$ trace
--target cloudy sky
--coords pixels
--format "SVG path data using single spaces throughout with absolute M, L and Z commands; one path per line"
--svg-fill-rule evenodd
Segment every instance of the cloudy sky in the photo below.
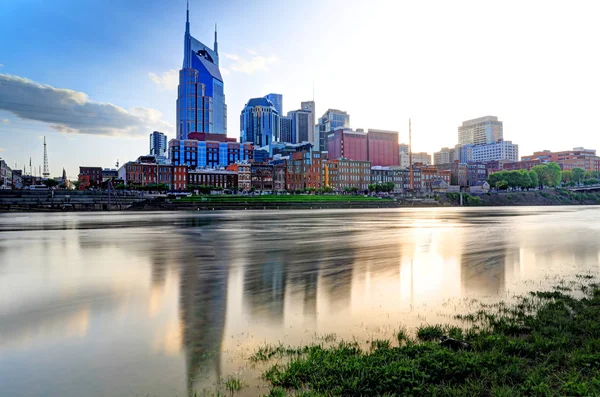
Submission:
M 580 146 L 600 149 L 600 133 L 596 119 L 600 99 L 600 56 L 597 48 L 600 26 L 596 21 L 600 6 L 594 1 L 497 1 L 307 0 L 303 2 L 261 0 L 249 1 L 227 0 L 208 2 L 190 0 L 191 34 L 210 45 L 215 21 L 218 25 L 221 62 L 224 74 L 230 136 L 239 138 L 239 113 L 249 98 L 276 92 L 284 94 L 284 112 L 299 107 L 300 101 L 312 99 L 314 89 L 318 115 L 332 107 L 350 112 L 352 128 L 380 128 L 400 131 L 401 141 L 407 140 L 408 117 L 412 117 L 414 149 L 432 152 L 457 143 L 457 127 L 463 120 L 493 114 L 503 120 L 505 138 L 519 144 L 522 156 L 540 149 L 563 150 Z M 155 129 L 174 135 L 177 71 L 181 67 L 185 16 L 185 0 L 159 0 L 110 2 L 99 0 L 14 0 L 2 4 L 0 23 L 0 157 L 20 167 L 32 157 L 34 166 L 42 163 L 42 136 L 47 136 L 51 173 L 58 176 L 64 166 L 71 178 L 76 177 L 79 165 L 114 166 L 114 162 L 131 160 L 148 151 L 148 134 Z

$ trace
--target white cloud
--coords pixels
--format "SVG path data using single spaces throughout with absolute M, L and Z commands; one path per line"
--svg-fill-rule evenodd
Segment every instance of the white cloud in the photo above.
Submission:
M 149 131 L 156 130 L 167 132 L 172 132 L 174 127 L 161 119 L 162 114 L 158 110 L 139 107 L 128 110 L 112 104 L 92 101 L 85 93 L 41 84 L 19 76 L 0 74 L 0 109 L 8 111 L 23 119 L 33 120 L 48 123 L 50 127 L 63 133 L 134 137 L 147 136 Z
M 235 54 L 227 54 L 229 53 L 222 54 L 229 60 L 233 61 L 226 72 L 230 70 L 236 72 L 240 72 L 248 74 L 253 74 L 259 71 L 268 71 L 270 66 L 278 61 L 276 55 L 266 56 L 260 55 L 252 50 L 246 50 L 252 57 L 245 58 Z
M 171 90 L 175 90 L 179 83 L 179 71 L 176 69 L 172 69 L 157 75 L 158 74 L 152 73 L 153 72 L 148 73 L 149 78 L 157 85 L 162 89 Z

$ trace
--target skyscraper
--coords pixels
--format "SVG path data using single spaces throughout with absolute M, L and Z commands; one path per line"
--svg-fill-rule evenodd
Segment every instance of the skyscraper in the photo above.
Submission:
M 474 145 L 495 143 L 503 139 L 503 123 L 494 116 L 487 116 L 479 118 L 465 121 L 458 128 L 458 145 L 466 145 L 470 144 Z
M 158 156 L 166 156 L 167 148 L 167 139 L 164 133 L 157 131 L 155 131 L 149 135 L 149 148 L 150 150 L 148 154 Z
M 313 112 L 312 114 L 309 110 L 300 109 L 298 110 L 288 112 L 287 117 L 291 119 L 292 135 L 292 143 L 311 142 L 311 130 L 314 134 L 314 126 L 311 121 Z
M 219 61 L 216 24 L 213 50 L 190 35 L 189 8 L 186 12 L 186 28 L 184 38 L 184 54 L 183 65 L 179 75 L 178 97 L 177 102 L 177 139 L 187 139 L 189 133 L 196 132 L 227 134 L 227 108 L 225 102 L 223 79 L 219 69 Z
M 282 102 L 283 104 L 282 94 L 270 93 L 265 96 L 265 98 L 272 102 L 272 103 L 280 116 L 280 117 L 283 116 L 283 109 Z
M 279 141 L 282 142 L 292 143 L 293 141 L 292 118 L 290 117 L 282 116 L 284 117 L 280 117 L 280 137 Z
M 244 143 L 248 142 L 252 143 L 258 147 L 265 146 L 274 141 L 280 140 L 280 124 L 279 115 L 272 102 L 264 98 L 253 98 L 248 101 L 241 113 L 240 120 L 240 143 Z
M 349 116 L 346 112 L 334 109 L 328 109 L 318 121 L 318 128 L 316 134 L 317 135 L 315 144 L 315 148 L 320 151 L 327 151 L 328 135 L 338 128 L 349 128 Z
M 312 143 L 316 146 L 316 142 L 315 135 L 316 137 L 315 110 L 315 101 L 302 101 L 301 104 L 301 109 L 305 111 L 309 112 L 309 128 L 307 141 Z

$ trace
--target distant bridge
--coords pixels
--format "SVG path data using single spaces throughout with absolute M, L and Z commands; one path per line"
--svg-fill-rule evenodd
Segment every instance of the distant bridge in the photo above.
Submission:
M 578 192 L 596 191 L 600 191 L 600 184 L 597 184 L 593 185 L 584 186 L 574 187 L 568 187 L 567 189 L 571 191 Z

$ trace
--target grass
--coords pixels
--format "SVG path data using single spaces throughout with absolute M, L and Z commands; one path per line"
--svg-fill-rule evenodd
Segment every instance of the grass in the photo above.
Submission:
M 308 202 L 337 202 L 360 201 L 388 201 L 392 199 L 382 199 L 375 197 L 369 197 L 349 195 L 266 195 L 262 196 L 199 196 L 183 197 L 176 202 L 199 202 L 222 203 L 264 203 L 281 202 L 285 203 L 292 202 L 297 202 L 301 203 Z
M 226 390 L 232 395 L 237 392 L 241 390 L 245 385 L 240 376 L 234 375 L 229 375 L 227 378 L 223 379 L 223 383 L 225 387 Z
M 300 395 L 305 396 L 372 396 L 377 395 L 448 396 L 600 396 L 600 285 L 590 282 L 590 275 L 578 275 L 571 292 L 561 283 L 553 291 L 535 292 L 519 297 L 511 304 L 501 302 L 491 305 L 482 304 L 476 312 L 456 317 L 468 323 L 464 328 L 447 325 L 426 325 L 417 329 L 417 340 L 411 340 L 403 327 L 397 333 L 398 346 L 387 340 L 374 340 L 366 351 L 356 342 L 340 342 L 332 346 L 312 345 L 296 349 L 277 346 L 262 352 L 260 356 L 267 360 L 275 355 L 289 355 L 288 360 L 270 365 L 263 375 L 272 388 L 268 396 Z M 456 351 L 440 346 L 438 337 L 445 335 L 470 342 L 472 349 Z

